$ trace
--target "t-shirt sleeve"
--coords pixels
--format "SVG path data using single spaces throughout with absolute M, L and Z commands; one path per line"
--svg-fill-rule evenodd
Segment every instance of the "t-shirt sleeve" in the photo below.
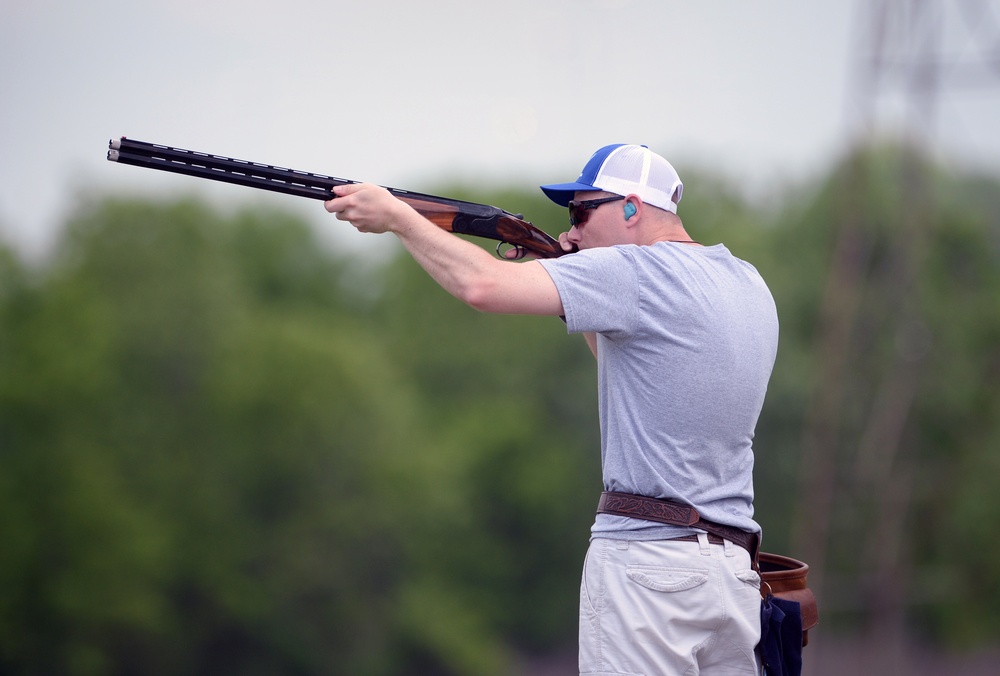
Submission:
M 633 331 L 638 317 L 638 288 L 636 267 L 632 258 L 625 249 L 617 247 L 604 247 L 596 249 L 590 249 L 554 259 L 539 259 L 541 263 L 554 281 L 564 308 L 567 327 L 570 333 L 591 332 L 603 333 L 611 337 L 627 335 Z

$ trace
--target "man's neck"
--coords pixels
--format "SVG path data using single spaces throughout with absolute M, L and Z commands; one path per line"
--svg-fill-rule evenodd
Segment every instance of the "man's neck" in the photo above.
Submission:
M 646 241 L 641 243 L 650 245 L 660 242 L 668 242 L 688 244 L 702 246 L 699 242 L 693 240 L 683 228 L 673 228 L 667 231 L 662 230 L 653 234 Z

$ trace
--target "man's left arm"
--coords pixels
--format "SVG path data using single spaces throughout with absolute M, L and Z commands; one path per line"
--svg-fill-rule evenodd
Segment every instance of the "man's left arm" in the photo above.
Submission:
M 556 286 L 538 261 L 515 262 L 496 259 L 482 248 L 442 230 L 384 189 L 370 184 L 350 184 L 334 188 L 335 198 L 325 203 L 326 209 L 339 219 L 348 221 L 361 232 L 394 233 L 415 260 L 440 285 L 452 295 L 473 307 L 485 312 L 560 316 L 565 313 Z

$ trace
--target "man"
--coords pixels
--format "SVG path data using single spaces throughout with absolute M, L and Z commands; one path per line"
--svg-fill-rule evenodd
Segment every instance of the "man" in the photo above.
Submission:
M 554 259 L 516 263 L 497 259 L 481 248 L 441 230 L 383 190 L 366 184 L 339 187 L 325 207 L 363 232 L 394 232 L 411 254 L 443 288 L 471 306 L 489 312 L 564 316 L 570 333 L 583 333 L 597 359 L 604 491 L 584 569 L 580 613 L 580 673 L 641 675 L 757 673 L 760 665 L 754 650 L 760 635 L 759 579 L 750 560 L 760 528 L 753 520 L 752 439 L 776 353 L 778 328 L 773 298 L 756 270 L 720 245 L 704 246 L 692 240 L 676 212 L 684 187 L 671 164 L 644 146 L 616 144 L 597 150 L 574 182 L 541 186 L 550 199 L 569 209 L 572 228 L 558 238 L 564 249 L 580 252 Z M 649 520 L 661 507 L 673 514 L 679 504 L 681 519 Z

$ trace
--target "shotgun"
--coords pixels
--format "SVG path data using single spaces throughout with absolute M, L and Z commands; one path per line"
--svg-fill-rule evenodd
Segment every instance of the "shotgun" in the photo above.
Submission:
M 130 165 L 150 168 L 325 201 L 333 198 L 332 187 L 358 182 L 329 176 L 140 141 L 123 137 L 109 141 L 108 160 Z M 540 258 L 554 258 L 566 253 L 555 239 L 516 214 L 491 206 L 392 188 L 388 191 L 439 227 L 452 233 L 491 239 L 498 242 L 497 251 L 505 244 L 513 247 L 516 253 L 507 259 L 521 258 L 529 252 Z

